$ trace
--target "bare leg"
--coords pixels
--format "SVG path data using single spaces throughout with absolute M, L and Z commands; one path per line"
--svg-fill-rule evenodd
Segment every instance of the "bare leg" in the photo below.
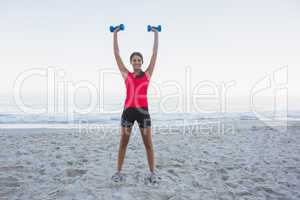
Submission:
M 121 171 L 122 167 L 126 152 L 127 144 L 128 144 L 132 129 L 132 127 L 128 128 L 124 127 L 121 127 L 121 136 L 119 149 L 118 158 L 118 162 L 117 167 L 119 172 Z
M 154 170 L 154 152 L 153 148 L 152 139 L 151 127 L 147 127 L 149 128 L 140 128 L 141 133 L 142 137 L 145 147 L 147 154 L 148 163 L 150 171 L 153 172 Z

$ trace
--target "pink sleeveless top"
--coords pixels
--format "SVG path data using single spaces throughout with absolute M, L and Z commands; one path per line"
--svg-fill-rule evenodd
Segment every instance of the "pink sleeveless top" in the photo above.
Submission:
M 138 77 L 133 73 L 135 72 L 128 72 L 128 75 L 126 81 L 125 79 L 126 91 L 125 108 L 132 107 L 137 107 L 135 108 L 144 107 L 148 107 L 147 92 L 150 79 L 149 75 L 146 73 L 145 72 L 143 76 Z

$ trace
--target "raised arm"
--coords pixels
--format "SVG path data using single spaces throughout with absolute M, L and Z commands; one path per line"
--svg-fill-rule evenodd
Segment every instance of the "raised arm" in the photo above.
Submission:
M 148 67 L 145 72 L 149 72 L 148 73 L 150 76 L 151 77 L 153 72 L 157 57 L 158 47 L 158 31 L 154 28 L 152 28 L 152 30 L 154 33 L 154 40 L 153 51 L 149 66 Z
M 121 58 L 119 50 L 118 42 L 118 38 L 117 34 L 119 30 L 120 32 L 120 28 L 116 28 L 113 34 L 113 41 L 114 55 L 119 69 L 121 73 L 124 80 L 128 79 L 127 78 L 128 73 L 128 69 L 125 66 Z

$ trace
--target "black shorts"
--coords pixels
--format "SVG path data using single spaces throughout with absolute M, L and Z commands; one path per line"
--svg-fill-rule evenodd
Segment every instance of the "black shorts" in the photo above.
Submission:
M 149 112 L 147 107 L 136 108 L 134 107 L 127 107 L 129 108 L 124 108 L 121 119 L 121 126 L 124 127 L 132 127 L 134 123 L 135 119 L 137 121 L 138 125 L 140 128 L 144 128 L 151 127 L 151 120 Z

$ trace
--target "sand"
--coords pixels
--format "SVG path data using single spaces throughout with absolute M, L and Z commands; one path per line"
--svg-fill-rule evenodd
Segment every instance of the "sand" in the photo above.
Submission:
M 145 151 L 142 140 L 137 128 L 133 132 L 129 143 L 123 169 L 127 182 L 116 184 L 109 179 L 116 170 L 116 163 L 119 141 L 119 129 L 94 130 L 29 128 L 19 129 L 0 129 L 0 200 L 12 200 L 19 199 L 23 200 L 48 199 L 75 200 L 144 199 L 162 199 L 166 200 L 193 199 L 220 199 L 225 200 L 240 199 L 280 199 L 295 200 L 300 199 L 300 122 L 290 122 L 287 130 L 283 127 L 269 127 L 256 120 L 227 119 L 224 124 L 233 125 L 234 130 L 225 128 L 223 132 L 214 127 L 207 131 L 201 131 L 193 127 L 183 127 L 177 126 L 169 131 L 165 128 L 153 130 L 153 138 L 157 172 L 161 178 L 160 183 L 152 185 L 143 181 L 148 172 L 148 168 Z

